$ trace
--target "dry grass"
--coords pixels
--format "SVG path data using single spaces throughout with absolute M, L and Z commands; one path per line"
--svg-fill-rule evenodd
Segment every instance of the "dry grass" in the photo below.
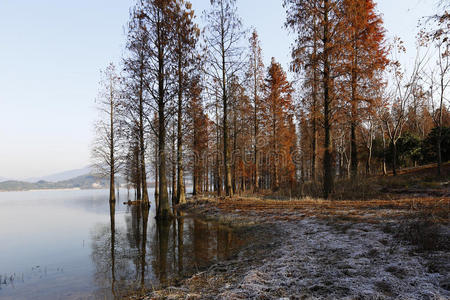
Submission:
M 291 221 L 298 220 L 308 217 L 313 217 L 325 220 L 337 226 L 341 223 L 352 222 L 383 223 L 394 218 L 402 222 L 406 223 L 418 220 L 426 220 L 433 223 L 450 224 L 450 197 L 443 197 L 407 198 L 391 200 L 382 199 L 362 201 L 339 201 L 309 198 L 285 200 L 262 199 L 255 197 L 241 197 L 237 198 L 204 198 L 192 200 L 182 208 L 184 209 L 231 226 L 250 225 L 257 223 L 272 221 Z
M 436 171 L 437 165 L 437 163 L 432 163 L 434 164 L 429 164 L 417 167 L 405 168 L 398 170 L 397 173 L 398 175 L 413 174 L 425 174 L 431 176 L 436 176 L 437 170 Z M 443 176 L 448 176 L 448 175 L 450 171 L 450 162 L 447 162 L 442 164 L 443 174 Z M 392 171 L 389 171 L 387 175 L 392 176 L 393 175 Z
M 353 180 L 345 178 L 336 178 L 334 188 L 331 197 L 336 200 L 360 200 L 401 198 L 406 194 L 418 194 L 422 196 L 450 196 L 450 163 L 444 163 L 442 175 L 437 177 L 436 164 L 432 164 L 413 168 L 402 169 L 398 171 L 398 175 L 393 177 L 391 172 L 384 176 L 380 175 L 370 176 L 361 176 Z M 319 182 L 306 182 L 291 190 L 278 191 L 274 196 L 277 198 L 288 197 L 294 195 L 301 197 L 307 196 L 316 197 L 320 197 L 323 193 L 322 184 Z
M 348 200 L 342 200 L 338 201 L 332 200 L 317 199 L 306 197 L 302 199 L 278 200 L 263 199 L 255 197 L 241 197 L 239 198 L 202 198 L 192 201 L 198 201 L 197 203 L 207 202 L 216 205 L 219 209 L 229 211 L 233 210 L 248 211 L 266 211 L 283 209 L 284 210 L 299 210 L 312 209 L 317 210 L 358 209 L 406 209 L 410 210 L 425 209 L 449 209 L 450 205 L 450 197 L 446 197 L 438 198 L 434 197 L 418 198 L 408 198 L 393 200 L 386 200 L 384 199 L 360 201 Z

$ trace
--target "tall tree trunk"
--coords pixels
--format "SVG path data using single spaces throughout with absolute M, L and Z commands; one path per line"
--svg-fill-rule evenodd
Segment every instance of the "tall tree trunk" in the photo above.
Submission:
M 218 105 L 218 99 L 217 99 L 215 107 L 216 123 L 216 150 L 215 171 L 215 192 L 216 190 L 218 196 L 220 196 L 222 192 L 222 185 L 221 168 L 221 164 L 219 155 L 220 149 L 219 150 L 220 140 L 219 124 Z
M 279 189 L 279 185 L 278 162 L 279 158 L 278 151 L 278 143 L 276 127 L 276 117 L 275 108 L 273 108 L 273 117 L 272 115 L 273 121 L 273 129 L 272 127 L 273 133 L 273 147 L 275 158 L 274 156 L 273 163 L 273 170 L 272 189 L 275 190 L 275 191 Z
M 184 180 L 183 175 L 184 170 L 183 169 L 183 159 L 182 154 L 183 156 L 182 150 L 183 146 L 182 125 L 182 89 L 183 83 L 181 55 L 179 55 L 178 68 L 179 77 L 178 80 L 178 100 L 177 123 L 177 203 L 186 203 Z
M 148 192 L 147 185 L 146 177 L 145 154 L 145 147 L 144 132 L 144 128 L 143 93 L 143 73 L 141 72 L 140 86 L 139 97 L 139 132 L 140 154 L 141 173 L 142 187 L 142 201 L 148 204 L 149 202 Z
M 177 202 L 177 194 L 178 196 L 177 189 L 177 184 L 178 186 L 177 179 L 177 163 L 176 158 L 178 154 L 176 153 L 175 144 L 176 137 L 175 128 L 173 128 L 172 135 L 172 156 L 171 160 L 172 162 L 172 173 L 171 171 L 172 179 L 171 181 L 172 185 L 172 208 L 174 208 Z
M 116 201 L 115 192 L 115 178 L 114 173 L 111 173 L 110 176 L 110 193 L 109 200 L 110 202 L 114 202 Z M 111 172 L 114 172 L 112 171 L 113 167 L 111 167 Z
M 216 153 L 215 170 L 215 190 L 218 196 L 221 196 L 222 192 L 222 186 L 223 182 L 221 172 L 221 166 L 220 168 L 221 163 L 219 160 L 219 156 L 218 149 Z
M 210 186 L 209 185 L 209 160 L 207 156 L 206 158 L 205 165 L 206 169 L 204 173 L 205 179 L 205 186 L 204 191 L 207 193 L 209 193 Z
M 234 155 L 236 155 L 237 145 L 237 117 L 236 110 L 233 115 L 233 131 L 234 129 L 233 138 L 233 151 Z M 236 161 L 237 157 L 235 157 L 234 160 L 234 162 L 232 166 L 232 185 L 233 193 L 237 193 L 238 186 L 237 185 L 237 170 L 236 166 L 237 162 Z
M 311 178 L 314 183 L 317 179 L 316 173 L 317 167 L 317 161 L 316 157 L 317 157 L 318 136 L 317 123 L 316 117 L 317 111 L 316 113 L 317 100 L 317 96 L 314 92 L 313 95 L 313 107 L 312 128 L 312 151 L 311 172 Z
M 397 174 L 396 166 L 397 164 L 397 146 L 396 142 L 391 143 L 393 144 L 393 165 L 392 163 L 393 175 L 396 176 Z
M 371 171 L 371 165 L 372 151 L 372 147 L 370 147 L 368 151 L 368 157 L 366 167 L 366 171 L 367 175 L 370 175 Z
M 328 25 L 329 2 L 328 0 L 324 0 L 325 13 L 324 17 L 323 34 L 324 60 L 323 84 L 324 94 L 324 132 L 325 130 L 324 139 L 324 181 L 323 185 L 324 189 L 324 197 L 328 198 L 332 191 L 333 187 L 332 161 L 331 156 L 331 122 L 330 124 L 331 116 L 331 107 L 330 90 L 330 72 L 329 51 L 328 47 L 329 39 Z
M 223 105 L 224 109 L 223 118 L 223 153 L 224 157 L 225 181 L 225 191 L 227 196 L 232 196 L 233 194 L 232 186 L 231 165 L 230 156 L 228 128 L 228 104 L 226 91 L 223 97 Z M 225 87 L 225 80 L 224 82 L 224 89 Z
M 357 149 L 356 134 L 356 126 L 357 128 L 356 119 L 357 109 L 356 104 L 356 100 L 352 100 L 352 102 L 351 107 L 352 105 L 351 114 L 351 125 L 350 123 L 351 131 L 351 151 L 350 155 L 351 163 L 351 178 L 354 179 L 357 177 L 358 167 Z M 352 91 L 352 97 L 353 99 L 354 95 Z M 353 86 L 352 89 L 353 90 Z
M 130 184 L 128 170 L 127 173 L 126 178 L 127 194 L 127 200 L 130 200 Z
M 158 142 L 159 164 L 159 203 L 157 215 L 157 219 L 167 220 L 173 217 L 172 211 L 170 209 L 168 198 L 166 164 L 166 124 L 165 87 L 166 79 L 165 66 L 166 60 L 164 51 L 165 49 L 165 37 L 162 32 L 159 24 L 157 27 L 158 62 L 158 121 Z
M 199 166 L 199 162 L 200 156 L 195 153 L 194 153 L 193 162 L 193 195 L 198 195 L 199 193 L 199 185 L 198 187 L 199 181 L 199 174 L 198 170 Z M 197 134 L 197 129 L 194 123 L 193 130 L 193 146 L 194 152 L 198 149 L 198 145 L 197 141 L 198 139 Z
M 228 103 L 226 69 L 226 62 L 225 51 L 226 53 L 224 38 L 224 34 L 222 31 L 222 39 L 221 43 L 222 51 L 222 90 L 223 112 L 223 152 L 224 158 L 225 180 L 225 186 L 226 196 L 232 196 L 233 194 L 232 186 L 230 152 L 229 146 L 228 125 Z M 224 31 L 224 28 L 221 29 Z
M 442 110 L 443 110 L 444 89 L 444 77 L 442 74 L 441 76 L 440 84 L 441 86 L 440 100 L 439 119 L 438 133 L 437 142 L 437 152 L 438 176 L 442 176 L 442 155 L 441 151 L 442 137 L 442 128 L 443 114 Z
M 198 178 L 196 173 L 194 170 L 193 175 L 193 196 L 197 196 L 199 193 L 198 188 L 199 190 L 198 185 Z
M 318 65 L 314 59 L 313 68 L 313 73 L 312 96 L 313 103 L 312 108 L 312 151 L 311 172 L 311 178 L 314 183 L 317 179 L 316 172 L 317 174 L 317 158 L 316 160 L 317 155 L 318 141 L 317 118 L 317 103 L 318 85 L 317 87 L 318 77 L 317 73 Z M 317 53 L 317 41 L 318 40 L 314 39 L 313 53 L 315 57 Z M 314 28 L 316 28 L 316 20 L 314 20 Z
M 159 203 L 158 207 L 157 218 L 165 220 L 172 218 L 172 213 L 170 209 L 168 198 L 167 180 L 166 169 L 166 125 L 165 110 L 164 73 L 163 55 L 161 49 L 162 45 L 159 45 L 159 56 L 158 85 L 158 142 L 159 164 Z
M 142 194 L 141 185 L 142 181 L 141 178 L 140 151 L 140 146 L 138 145 L 137 144 L 135 149 L 136 165 L 135 164 L 136 171 L 136 176 L 135 180 L 136 186 L 136 200 L 142 200 Z
M 352 120 L 350 125 L 351 129 L 351 151 L 350 155 L 351 163 L 350 177 L 353 179 L 356 179 L 358 170 L 357 146 L 356 137 L 356 123 Z
M 195 196 L 199 195 L 199 191 L 198 182 L 199 181 L 198 176 L 197 167 L 194 162 L 193 179 L 193 195 Z
M 168 219 L 172 217 L 172 212 L 171 212 L 168 200 L 168 191 L 167 186 L 166 167 L 166 130 L 164 124 L 164 104 L 160 103 L 159 130 L 159 142 L 158 146 L 159 158 L 159 199 L 158 212 L 157 217 L 161 219 Z
M 155 177 L 155 188 L 154 193 L 155 205 L 156 211 L 158 211 L 159 203 L 159 161 L 158 144 L 155 138 L 155 152 L 154 150 L 155 155 L 154 159 Z
M 388 175 L 387 174 L 386 159 L 386 139 L 384 130 L 382 130 L 382 135 L 383 147 L 383 151 L 382 156 L 383 154 L 382 161 L 382 171 L 384 176 Z
M 257 112 L 258 114 L 258 100 L 257 87 L 258 83 L 257 76 L 257 72 L 255 71 L 254 73 L 254 92 L 253 90 L 254 96 L 253 94 L 254 100 L 254 109 L 253 113 L 254 121 L 254 169 L 255 167 L 254 176 L 254 191 L 257 191 L 259 188 L 259 173 L 258 152 L 258 134 L 259 130 L 258 117 Z M 257 61 L 256 63 L 256 58 L 255 56 L 255 69 L 256 71 Z
M 114 103 L 113 96 L 112 87 L 110 87 L 110 193 L 109 198 L 110 202 L 115 202 L 116 198 L 115 197 L 115 167 L 114 146 L 114 137 L 115 139 L 114 132 Z
M 354 40 L 352 50 L 353 51 L 352 56 L 351 86 L 351 131 L 351 155 L 350 153 L 351 161 L 351 178 L 356 179 L 358 171 L 358 159 L 356 135 L 357 121 L 358 100 L 357 93 L 357 70 L 356 72 L 357 64 L 357 53 L 356 36 L 353 37 Z
M 441 151 L 442 137 L 442 126 L 439 126 L 438 130 L 437 145 L 437 149 L 438 167 L 438 176 L 441 176 L 442 174 L 442 155 Z

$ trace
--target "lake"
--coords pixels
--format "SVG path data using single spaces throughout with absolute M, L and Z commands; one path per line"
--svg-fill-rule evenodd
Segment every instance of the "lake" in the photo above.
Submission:
M 234 253 L 242 242 L 236 234 L 229 228 L 193 218 L 182 218 L 169 222 L 156 222 L 154 203 L 149 210 L 122 204 L 128 200 L 127 190 L 120 190 L 118 199 L 115 204 L 109 204 L 107 190 L 57 190 L 51 191 L 0 192 L 0 299 L 113 299 L 157 286 L 170 284 L 219 260 L 224 260 Z M 153 191 L 149 188 L 149 195 L 153 196 Z

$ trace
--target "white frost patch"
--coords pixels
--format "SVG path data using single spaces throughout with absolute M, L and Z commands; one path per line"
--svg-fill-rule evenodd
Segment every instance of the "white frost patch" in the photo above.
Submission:
M 440 282 L 446 279 L 443 274 L 427 273 L 426 261 L 413 253 L 412 247 L 401 243 L 375 225 L 363 223 L 340 223 L 336 226 L 314 218 L 308 218 L 301 221 L 281 224 L 285 234 L 282 245 L 271 258 L 264 261 L 261 267 L 249 271 L 240 283 L 235 286 L 223 288 L 220 299 L 244 299 L 248 298 L 267 299 L 289 297 L 293 296 L 302 299 L 433 299 L 450 299 L 450 292 L 440 287 Z

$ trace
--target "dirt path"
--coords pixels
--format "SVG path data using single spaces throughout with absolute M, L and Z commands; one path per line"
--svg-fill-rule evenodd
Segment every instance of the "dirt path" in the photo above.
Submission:
M 187 279 L 179 287 L 170 287 L 153 292 L 143 299 L 163 298 L 172 299 L 324 299 L 450 299 L 450 254 L 449 250 L 450 230 L 448 219 L 449 198 L 429 198 L 423 199 L 406 199 L 390 203 L 363 202 L 295 201 L 284 202 L 253 199 L 238 199 L 222 201 L 203 201 L 183 207 L 186 212 L 197 214 L 234 226 L 250 228 L 254 240 L 235 257 L 228 261 L 217 264 L 204 271 Z

